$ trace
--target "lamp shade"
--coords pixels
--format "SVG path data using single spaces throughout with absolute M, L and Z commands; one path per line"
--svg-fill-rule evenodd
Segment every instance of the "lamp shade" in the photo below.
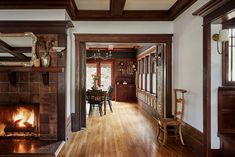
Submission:
M 219 41 L 222 42 L 230 40 L 229 39 L 229 33 L 227 29 L 223 29 L 225 30 L 220 30 L 219 33 Z

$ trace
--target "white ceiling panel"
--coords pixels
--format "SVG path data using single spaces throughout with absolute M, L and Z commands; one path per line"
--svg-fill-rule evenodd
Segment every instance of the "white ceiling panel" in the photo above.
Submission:
M 75 2 L 79 10 L 109 10 L 110 6 L 110 0 L 75 0 Z
M 0 41 L 1 40 L 6 43 L 12 47 L 32 47 L 33 41 L 31 37 L 0 37 Z
M 125 5 L 124 10 L 167 10 L 178 0 L 126 0 L 126 4 Z

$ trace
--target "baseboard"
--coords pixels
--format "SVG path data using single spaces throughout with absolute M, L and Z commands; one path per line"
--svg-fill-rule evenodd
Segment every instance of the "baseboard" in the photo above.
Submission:
M 211 149 L 211 157 L 222 157 L 222 154 L 220 149 Z
M 66 140 L 68 140 L 72 132 L 71 123 L 71 113 L 69 117 L 67 117 L 66 122 Z
M 182 130 L 184 141 L 186 146 L 192 150 L 194 152 L 195 156 L 200 157 L 204 156 L 203 155 L 203 133 L 190 125 L 186 123 L 185 122 L 182 128 Z
M 190 125 L 186 123 L 184 123 L 182 128 L 184 143 L 185 141 L 185 146 L 192 150 L 196 157 L 202 157 L 203 155 L 203 133 Z M 138 108 L 145 114 L 146 114 L 156 121 L 159 117 L 159 116 L 155 110 L 144 102 L 138 99 Z M 157 123 L 156 124 L 157 126 Z

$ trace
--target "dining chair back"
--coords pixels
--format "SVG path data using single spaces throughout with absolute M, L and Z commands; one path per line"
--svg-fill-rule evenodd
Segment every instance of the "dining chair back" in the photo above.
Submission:
M 94 106 L 96 105 L 94 104 L 98 104 L 100 114 L 102 117 L 102 104 L 104 100 L 104 95 L 102 91 L 103 90 L 88 90 L 87 92 L 87 96 L 88 102 L 90 105 L 89 115 L 90 115 L 92 111 Z

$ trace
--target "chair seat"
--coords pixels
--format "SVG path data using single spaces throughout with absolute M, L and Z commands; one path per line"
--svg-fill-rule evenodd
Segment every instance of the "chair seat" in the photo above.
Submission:
M 181 122 L 172 118 L 164 118 L 160 120 L 159 121 L 159 125 L 165 125 L 163 124 L 170 126 L 179 126 L 177 125 L 181 124 Z

